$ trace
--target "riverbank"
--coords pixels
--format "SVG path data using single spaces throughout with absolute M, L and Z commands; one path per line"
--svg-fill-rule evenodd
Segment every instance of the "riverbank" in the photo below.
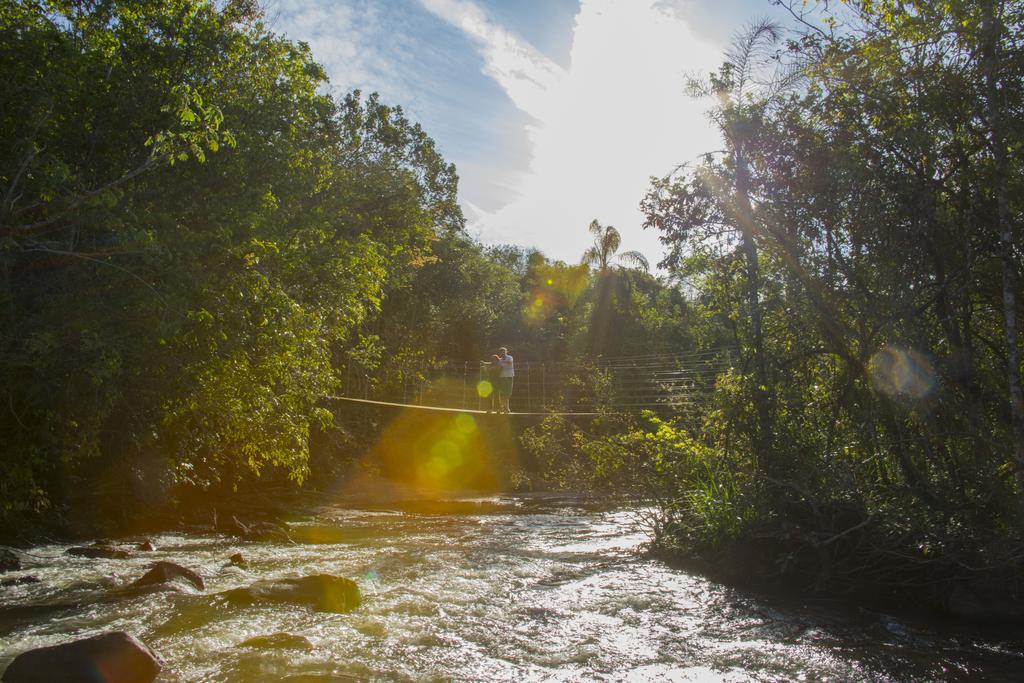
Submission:
M 668 546 L 653 549 L 652 555 L 671 565 L 735 587 L 785 599 L 799 599 L 855 610 L 883 611 L 922 619 L 939 619 L 949 623 L 1024 628 L 1024 586 L 1020 585 L 1024 567 L 1006 564 L 990 568 L 965 567 L 951 559 L 938 557 L 924 558 L 894 551 L 887 557 L 868 548 L 880 539 L 868 537 L 851 539 L 854 549 L 816 545 L 774 529 L 761 528 L 755 533 L 730 540 L 717 547 L 687 548 Z M 855 563 L 849 559 L 858 551 L 862 554 Z

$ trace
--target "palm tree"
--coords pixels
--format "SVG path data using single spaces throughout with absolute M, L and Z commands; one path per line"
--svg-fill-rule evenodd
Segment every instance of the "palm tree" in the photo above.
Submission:
M 621 244 L 621 235 L 614 226 L 603 226 L 595 219 L 590 224 L 588 229 L 594 237 L 594 245 L 586 250 L 582 256 L 581 263 L 597 268 L 599 274 L 603 275 L 608 273 L 612 266 L 612 261 Z M 650 268 L 647 259 L 640 253 L 636 251 L 628 251 L 618 254 L 617 260 L 624 266 L 638 268 L 646 271 Z
M 613 333 L 616 317 L 629 313 L 620 310 L 623 305 L 629 306 L 630 278 L 620 271 L 626 266 L 647 271 L 649 267 L 646 258 L 636 251 L 617 253 L 621 243 L 621 237 L 617 229 L 612 226 L 603 226 L 595 219 L 589 224 L 589 230 L 594 239 L 594 244 L 583 253 L 581 263 L 594 268 L 597 276 L 592 291 L 593 300 L 590 325 L 590 337 L 587 350 L 592 354 L 599 354 L 610 351 L 618 336 Z M 615 261 L 622 265 L 614 266 Z

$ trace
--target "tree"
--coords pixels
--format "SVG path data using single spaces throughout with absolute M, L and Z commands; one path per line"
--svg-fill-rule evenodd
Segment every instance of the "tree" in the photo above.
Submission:
M 803 75 L 798 66 L 786 66 L 774 58 L 783 30 L 775 23 L 765 19 L 753 24 L 736 36 L 722 66 L 705 81 L 694 79 L 689 84 L 690 92 L 697 96 L 716 97 L 718 104 L 711 114 L 726 143 L 725 157 L 720 165 L 708 164 L 687 180 L 675 182 L 669 177 L 657 183 L 642 205 L 648 216 L 645 226 L 661 229 L 672 250 L 665 264 L 678 269 L 684 252 L 678 248 L 678 241 L 689 241 L 698 229 L 711 226 L 713 231 L 724 230 L 739 234 L 739 250 L 744 260 L 746 287 L 746 310 L 750 323 L 750 345 L 754 369 L 752 392 L 757 418 L 757 428 L 754 448 L 767 473 L 775 473 L 770 387 L 764 337 L 759 245 L 764 238 L 764 227 L 759 225 L 752 201 L 751 163 L 761 144 L 763 121 L 781 101 L 782 97 Z
M 455 168 L 443 160 L 424 131 L 396 109 L 354 92 L 338 103 L 323 93 L 326 75 L 305 46 L 272 35 L 251 3 L 184 0 L 172 3 L 104 2 L 18 2 L 0 1 L 0 64 L 10 79 L 0 98 L 0 403 L 0 514 L 80 502 L 80 509 L 92 509 L 100 491 L 146 490 L 163 496 L 175 486 L 226 487 L 268 471 L 299 482 L 309 475 L 309 435 L 332 421 L 323 404 L 340 383 L 339 358 L 361 343 L 359 328 L 379 307 L 386 290 L 422 268 L 437 237 L 461 231 Z M 131 506 L 131 496 L 105 496 L 111 508 Z
M 748 60 L 731 58 L 706 90 L 724 97 L 716 113 L 727 149 L 654 183 L 642 207 L 669 250 L 663 265 L 679 278 L 689 278 L 704 312 L 703 334 L 718 334 L 761 302 L 761 344 L 752 328 L 734 325 L 737 345 L 762 346 L 771 405 L 774 462 L 769 473 L 790 495 L 758 514 L 757 533 L 763 539 L 775 524 L 783 547 L 796 528 L 801 539 L 785 552 L 815 558 L 822 586 L 841 575 L 871 582 L 883 571 L 887 580 L 908 588 L 925 577 L 942 582 L 984 578 L 997 586 L 1019 571 L 1022 554 L 1017 424 L 1013 399 L 1019 365 L 1014 336 L 1020 266 L 1014 217 L 1021 213 L 1022 167 L 1017 154 L 1024 132 L 1013 112 L 1021 109 L 1022 14 L 1017 3 L 881 1 L 847 3 L 833 15 L 827 3 L 792 3 L 793 14 L 808 27 L 768 63 L 794 52 L 807 80 L 788 94 L 771 84 L 792 82 L 786 73 L 765 80 L 769 97 L 734 94 Z M 703 425 L 706 440 L 728 457 L 749 445 L 735 437 L 760 422 L 749 387 L 723 376 Z M 682 491 L 670 504 L 687 505 L 694 492 Z M 815 6 L 825 14 L 811 21 L 805 13 Z M 739 492 L 760 501 L 759 492 Z
M 1019 65 L 1015 70 L 1005 53 L 1012 52 L 1013 48 L 1007 49 L 1007 28 L 1005 23 L 1008 13 L 1013 12 L 1014 5 L 996 0 L 986 0 L 981 3 L 980 41 L 981 45 L 979 66 L 984 82 L 985 118 L 990 135 L 995 179 L 996 219 L 1001 254 L 1004 328 L 1006 343 L 1006 371 L 1011 425 L 1018 478 L 1024 487 L 1024 391 L 1021 386 L 1021 359 L 1018 336 L 1017 305 L 1018 274 L 1020 267 L 1017 256 L 1017 245 L 1011 212 L 1009 192 L 1010 169 L 1008 157 L 1010 141 L 1005 121 L 1011 109 L 1004 94 L 1008 88 L 1015 88 L 1021 75 Z M 1010 20 L 1021 18 L 1010 14 Z
M 586 348 L 589 354 L 596 355 L 610 352 L 615 346 L 613 318 L 619 303 L 628 300 L 627 281 L 619 277 L 622 267 L 613 266 L 614 260 L 647 271 L 648 263 L 644 256 L 637 251 L 628 251 L 617 255 L 621 242 L 621 236 L 613 226 L 603 226 L 595 218 L 587 228 L 593 237 L 593 246 L 585 250 L 580 264 L 596 268 L 596 279 L 593 285 Z
M 590 224 L 588 228 L 593 237 L 594 244 L 584 252 L 580 263 L 597 268 L 599 275 L 606 275 L 612 267 L 614 258 L 626 266 L 647 270 L 649 266 L 647 259 L 638 251 L 629 251 L 616 255 L 621 244 L 621 237 L 617 229 L 612 226 L 603 226 L 595 219 Z

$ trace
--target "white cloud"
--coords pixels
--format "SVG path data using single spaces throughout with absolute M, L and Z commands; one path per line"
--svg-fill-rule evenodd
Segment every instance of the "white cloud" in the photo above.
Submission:
M 485 73 L 498 82 L 518 108 L 534 117 L 542 120 L 551 115 L 551 95 L 559 89 L 566 75 L 560 67 L 534 48 L 503 28 L 491 22 L 477 6 L 466 0 L 421 0 L 423 6 L 438 16 L 461 29 L 478 43 L 485 61 Z
M 685 74 L 711 71 L 721 60 L 721 48 L 696 35 L 679 12 L 672 12 L 654 0 L 583 0 L 576 19 L 569 71 L 563 70 L 524 41 L 489 20 L 479 8 L 466 0 L 419 0 L 428 9 L 474 38 L 485 61 L 485 72 L 499 84 L 516 106 L 535 120 L 527 126 L 533 156 L 527 174 L 510 169 L 505 181 L 519 195 L 495 211 L 473 206 L 471 227 L 486 241 L 536 246 L 552 257 L 576 262 L 588 243 L 587 224 L 594 218 L 617 227 L 623 235 L 623 249 L 640 249 L 653 263 L 660 259 L 661 248 L 654 233 L 643 231 L 638 205 L 648 185 L 648 177 L 665 173 L 678 164 L 719 146 L 718 138 L 703 115 L 708 103 L 694 101 L 683 94 Z M 466 173 L 481 169 L 459 168 L 467 188 L 474 185 Z
M 683 95 L 684 74 L 708 72 L 720 63 L 721 47 L 692 30 L 691 0 L 582 0 L 575 22 L 568 70 L 492 19 L 471 0 L 419 0 L 419 12 L 402 3 L 380 3 L 376 0 L 275 0 L 270 10 L 275 30 L 310 43 L 315 58 L 327 68 L 336 94 L 354 88 L 380 92 L 385 102 L 402 104 L 411 117 L 424 123 L 459 169 L 461 197 L 472 231 L 486 242 L 506 242 L 538 247 L 552 257 L 575 262 L 587 245 L 589 220 L 615 225 L 623 235 L 623 249 L 638 249 L 656 263 L 662 251 L 656 234 L 642 230 L 638 207 L 651 175 L 661 175 L 680 163 L 721 145 L 702 113 L 709 103 L 694 101 Z M 493 94 L 480 86 L 489 80 L 498 86 Z M 493 99 L 502 90 L 511 105 Z M 466 37 L 464 45 L 451 35 Z
M 414 92 L 407 82 L 402 65 L 422 48 L 417 39 L 407 34 L 406 27 L 391 26 L 393 17 L 383 15 L 377 6 L 364 0 L 341 2 L 337 0 L 272 0 L 267 7 L 272 30 L 293 39 L 307 42 L 316 61 L 323 65 L 329 75 L 331 93 L 337 96 L 355 89 L 380 93 L 385 102 L 402 103 L 418 118 Z M 381 35 L 388 35 L 387 49 L 381 49 Z
M 360 32 L 355 28 L 352 8 L 339 3 L 333 4 L 310 3 L 299 0 L 277 0 L 269 9 L 273 29 L 301 39 L 309 43 L 315 58 L 327 67 L 333 78 L 353 83 L 365 82 L 369 71 L 362 57 L 366 52 L 360 48 Z M 345 87 L 345 82 L 335 84 Z

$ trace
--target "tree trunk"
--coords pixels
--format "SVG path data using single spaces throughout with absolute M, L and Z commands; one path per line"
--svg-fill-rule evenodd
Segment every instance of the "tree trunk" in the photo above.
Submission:
M 1013 224 L 1010 215 L 1008 192 L 1008 177 L 1009 169 L 1003 107 L 1000 94 L 1002 22 L 996 15 L 996 0 L 990 0 L 983 5 L 982 32 L 983 36 L 982 66 L 986 90 L 986 103 L 989 127 L 992 139 L 1000 249 L 1002 258 L 1003 300 L 1006 343 L 1007 373 L 1013 454 L 1017 467 L 1018 482 L 1024 485 L 1024 395 L 1021 388 L 1020 357 L 1016 313 L 1017 268 L 1014 252 Z
M 758 421 L 756 445 L 758 463 L 765 472 L 774 478 L 778 474 L 772 447 L 772 427 L 769 400 L 767 370 L 763 339 L 758 254 L 754 231 L 753 211 L 749 195 L 750 189 L 749 169 L 741 150 L 735 152 L 736 172 L 736 205 L 737 217 L 742 237 L 742 248 L 746 263 L 747 295 L 751 321 L 751 333 L 755 370 L 754 403 Z

